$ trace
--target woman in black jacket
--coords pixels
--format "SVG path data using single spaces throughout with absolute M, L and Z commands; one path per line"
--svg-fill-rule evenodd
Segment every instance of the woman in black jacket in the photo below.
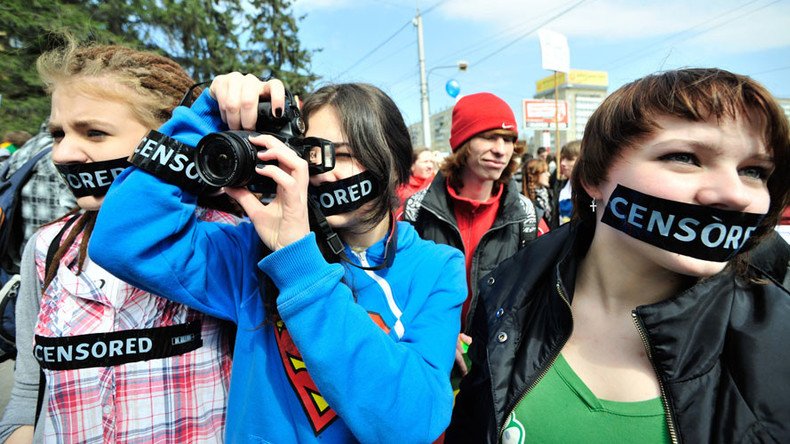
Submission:
M 608 97 L 588 121 L 573 178 L 575 221 L 541 237 L 482 280 L 479 300 L 484 301 L 473 322 L 475 341 L 469 351 L 473 363 L 471 373 L 463 380 L 445 442 L 467 442 L 790 442 L 790 361 L 786 352 L 790 338 L 790 294 L 771 270 L 787 267 L 787 244 L 775 245 L 784 254 L 751 258 L 749 252 L 771 233 L 790 195 L 790 142 L 787 119 L 768 91 L 749 78 L 717 69 L 686 69 L 647 76 L 621 88 Z M 772 235 L 769 242 L 782 242 Z

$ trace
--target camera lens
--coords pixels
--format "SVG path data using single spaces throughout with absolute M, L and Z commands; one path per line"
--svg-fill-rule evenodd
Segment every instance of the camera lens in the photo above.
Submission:
M 218 187 L 227 186 L 245 186 L 255 174 L 254 169 L 256 161 L 256 150 L 250 143 L 248 138 L 251 133 L 246 131 L 212 133 L 203 138 L 198 145 L 196 155 L 196 165 L 199 176 L 209 185 Z

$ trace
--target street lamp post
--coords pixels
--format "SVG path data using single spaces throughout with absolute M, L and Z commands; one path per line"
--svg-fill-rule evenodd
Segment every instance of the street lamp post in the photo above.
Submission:
M 462 72 L 466 71 L 468 68 L 468 62 L 464 60 L 459 60 L 455 65 L 449 65 L 437 66 L 430 69 L 425 76 L 421 76 L 422 115 L 423 121 L 424 143 L 426 147 L 430 148 L 432 143 L 430 119 L 429 88 L 428 89 L 430 75 L 434 70 L 442 69 L 455 68 Z M 421 75 L 424 69 L 424 65 L 421 63 Z
M 420 75 L 421 97 L 422 106 L 423 140 L 426 147 L 431 147 L 430 126 L 430 118 L 428 102 L 428 96 L 426 76 L 425 65 L 425 59 L 423 39 L 422 17 L 418 8 L 417 14 L 413 21 L 413 23 L 417 30 L 418 42 L 418 52 Z

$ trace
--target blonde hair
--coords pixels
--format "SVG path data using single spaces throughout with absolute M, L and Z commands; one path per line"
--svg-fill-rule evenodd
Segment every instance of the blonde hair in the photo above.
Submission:
M 170 118 L 174 109 L 194 82 L 181 66 L 172 60 L 160 55 L 116 45 L 97 45 L 81 46 L 71 39 L 64 48 L 45 53 L 39 57 L 36 64 L 38 73 L 46 88 L 47 92 L 51 94 L 58 86 L 67 85 L 78 88 L 81 92 L 103 98 L 125 102 L 142 124 L 154 129 Z M 128 89 L 118 88 L 118 84 Z M 90 78 L 91 82 L 84 82 Z

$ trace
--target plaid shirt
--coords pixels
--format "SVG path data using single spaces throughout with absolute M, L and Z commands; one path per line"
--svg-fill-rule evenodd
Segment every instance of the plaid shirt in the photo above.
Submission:
M 77 206 L 75 198 L 55 167 L 50 152 L 37 162 L 37 166 L 27 182 L 21 189 L 21 215 L 24 234 L 20 247 L 20 251 L 10 253 L 14 263 L 18 265 L 21 258 L 21 251 L 26 243 L 39 227 L 59 218 L 69 211 Z M 41 150 L 51 146 L 54 141 L 49 133 L 45 122 L 41 127 L 40 132 L 19 149 L 6 161 L 10 163 L 9 174 L 14 172 Z
M 231 363 L 226 339 L 219 321 L 176 303 L 145 292 L 115 278 L 87 258 L 82 273 L 77 275 L 74 268 L 65 264 L 76 263 L 81 233 L 61 261 L 56 277 L 42 295 L 35 335 L 58 337 L 113 331 L 161 327 L 201 320 L 203 346 L 191 352 L 167 358 L 136 362 L 110 367 L 101 367 L 67 370 L 45 370 L 48 397 L 45 401 L 43 433 L 46 442 L 71 443 L 195 443 L 222 442 L 224 437 L 226 402 L 229 384 Z M 42 285 L 48 247 L 64 222 L 60 222 L 41 229 L 36 240 L 35 257 L 38 276 Z M 201 219 L 229 223 L 238 222 L 233 216 L 218 212 L 201 210 Z

